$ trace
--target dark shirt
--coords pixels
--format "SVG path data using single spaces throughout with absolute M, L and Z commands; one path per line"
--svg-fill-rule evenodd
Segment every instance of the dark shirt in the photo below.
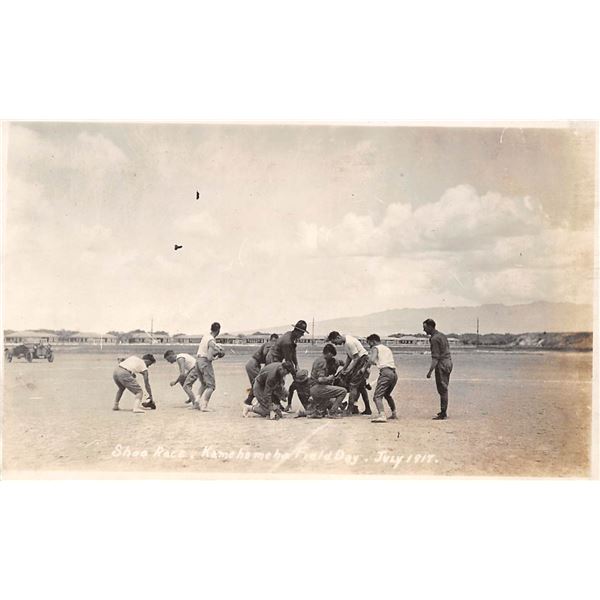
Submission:
M 256 378 L 254 382 L 265 389 L 265 395 L 273 401 L 276 401 L 280 396 L 283 389 L 284 379 L 287 373 L 280 363 L 275 362 L 264 366 Z
M 293 396 L 294 391 L 296 391 L 301 401 L 303 402 L 307 401 L 310 396 L 310 380 L 307 378 L 304 382 L 294 381 L 290 386 L 288 393 L 288 403 L 291 403 Z
M 334 358 L 328 360 L 323 356 L 319 357 L 313 362 L 310 379 L 310 386 L 318 384 L 321 377 L 327 377 L 334 375 L 340 363 Z
M 271 362 L 281 362 L 285 360 L 291 361 L 298 368 L 298 364 L 296 354 L 296 342 L 292 337 L 292 331 L 288 331 L 276 340 L 268 353 L 268 360 Z
M 256 360 L 258 364 L 266 364 L 266 357 L 269 351 L 273 345 L 275 341 L 267 341 L 261 345 L 257 351 L 251 357 Z
M 442 333 L 436 330 L 435 329 L 430 338 L 430 343 L 431 353 L 432 359 L 440 360 L 449 359 L 451 358 L 448 341 L 446 336 Z

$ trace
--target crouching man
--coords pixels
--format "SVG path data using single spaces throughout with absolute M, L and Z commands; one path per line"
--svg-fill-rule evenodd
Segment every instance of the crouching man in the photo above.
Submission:
M 192 355 L 185 353 L 176 354 L 173 350 L 169 349 L 164 354 L 164 358 L 170 363 L 177 363 L 179 370 L 179 376 L 174 380 L 169 383 L 171 387 L 180 384 L 187 396 L 186 403 L 192 403 L 197 402 L 192 389 L 193 385 L 199 376 L 196 364 L 196 360 Z
M 349 388 L 348 405 L 346 413 L 349 416 L 355 414 L 355 405 L 357 400 L 366 384 L 366 372 L 369 366 L 368 353 L 357 338 L 347 334 L 343 335 L 336 331 L 331 331 L 328 337 L 328 341 L 336 345 L 344 345 L 347 356 L 345 366 L 341 374 L 346 379 Z M 368 394 L 367 396 L 364 414 L 371 414 L 370 406 L 368 404 Z
M 118 388 L 113 406 L 113 410 L 117 411 L 120 410 L 119 404 L 125 389 L 129 390 L 135 397 L 133 413 L 145 413 L 144 408 L 157 409 L 152 397 L 152 393 L 149 380 L 148 368 L 156 362 L 153 354 L 146 354 L 141 358 L 135 356 L 131 356 L 120 362 L 113 372 L 113 379 Z M 143 395 L 142 388 L 136 380 L 136 374 L 141 374 L 143 378 L 148 397 L 147 402 L 142 403 Z
M 286 375 L 295 371 L 294 363 L 288 361 L 276 362 L 265 365 L 255 379 L 253 386 L 254 395 L 257 403 L 251 406 L 244 404 L 243 411 L 243 416 L 247 417 L 251 414 L 256 414 L 263 417 L 268 417 L 272 420 L 278 419 L 282 417 L 281 406 L 285 394 L 284 381 Z
M 397 419 L 396 406 L 391 394 L 396 385 L 398 378 L 393 354 L 390 348 L 381 343 L 380 335 L 372 334 L 366 338 L 370 348 L 369 360 L 371 364 L 377 366 L 379 370 L 379 374 L 374 395 L 374 400 L 378 413 L 371 421 L 375 423 L 385 423 L 387 420 L 384 410 L 383 399 L 386 400 L 391 410 L 391 414 L 390 419 Z
M 313 399 L 316 417 L 322 416 L 326 416 L 330 418 L 338 418 L 340 406 L 346 395 L 347 391 L 344 387 L 333 385 L 337 372 L 342 369 L 335 357 L 337 353 L 335 346 L 329 342 L 323 349 L 323 356 L 316 359 L 313 364 L 311 372 L 310 383 L 310 393 Z
M 302 407 L 301 411 L 310 411 L 310 383 L 308 371 L 302 369 L 297 372 L 293 382 L 290 386 L 287 399 L 287 405 L 284 410 L 287 412 L 291 411 L 294 392 L 296 392 L 301 403 Z

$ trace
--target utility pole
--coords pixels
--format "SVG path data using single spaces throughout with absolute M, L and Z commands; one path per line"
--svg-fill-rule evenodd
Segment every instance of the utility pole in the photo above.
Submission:
M 315 346 L 314 345 L 314 317 L 313 315 L 312 321 L 311 338 L 311 345 Z
M 152 346 L 154 344 L 153 327 L 153 317 L 151 317 L 151 330 L 150 334 L 151 338 L 151 342 Z
M 479 345 L 479 317 L 477 317 L 477 330 L 476 347 L 480 346 Z

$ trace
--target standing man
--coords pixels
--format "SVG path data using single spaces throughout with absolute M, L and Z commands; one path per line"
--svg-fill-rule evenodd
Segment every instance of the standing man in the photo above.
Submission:
M 135 356 L 131 356 L 120 362 L 113 372 L 113 379 L 118 388 L 115 399 L 113 410 L 117 411 L 120 410 L 119 403 L 126 388 L 135 395 L 135 400 L 133 410 L 134 413 L 144 413 L 144 407 L 153 409 L 157 409 L 152 397 L 152 393 L 149 380 L 148 367 L 156 362 L 152 354 L 146 354 L 141 358 Z M 148 394 L 148 401 L 142 404 L 143 393 L 142 389 L 136 380 L 136 374 L 142 374 L 146 390 Z
M 179 377 L 170 383 L 171 388 L 179 383 L 188 397 L 185 403 L 195 403 L 196 399 L 193 393 L 192 386 L 198 378 L 198 373 L 196 365 L 196 360 L 192 355 L 185 353 L 176 354 L 173 350 L 169 349 L 164 354 L 164 358 L 171 364 L 176 362 L 179 368 Z
M 190 408 L 194 409 L 198 409 L 205 412 L 208 411 L 208 404 L 213 392 L 216 388 L 215 376 L 213 366 L 213 361 L 223 357 L 225 353 L 217 344 L 215 338 L 219 335 L 221 326 L 219 322 L 214 322 L 211 326 L 210 332 L 204 335 L 198 347 L 196 365 L 200 382 L 199 397 L 198 402 L 193 401 Z
M 327 343 L 323 349 L 323 356 L 314 360 L 312 367 L 310 381 L 310 394 L 312 397 L 315 410 L 315 416 L 319 417 L 325 415 L 331 418 L 337 418 L 340 406 L 346 395 L 347 391 L 344 387 L 333 385 L 337 372 L 343 368 L 335 358 L 337 351 L 334 345 Z
M 269 351 L 279 337 L 277 333 L 273 333 L 267 342 L 263 343 L 255 353 L 251 357 L 246 364 L 245 367 L 250 383 L 250 388 L 248 391 L 248 396 L 244 403 L 250 406 L 254 397 L 253 386 L 255 380 L 260 371 L 262 365 L 266 364 L 267 355 Z
M 307 323 L 303 320 L 299 320 L 291 331 L 285 333 L 277 339 L 269 351 L 266 358 L 266 364 L 286 360 L 292 363 L 294 367 L 292 374 L 293 376 L 298 367 L 297 355 L 296 352 L 297 340 L 307 333 Z
M 448 389 L 450 377 L 453 366 L 447 338 L 444 334 L 436 330 L 436 324 L 434 320 L 430 319 L 426 319 L 423 323 L 423 329 L 426 334 L 430 336 L 431 359 L 431 365 L 426 377 L 429 379 L 434 370 L 437 390 L 440 397 L 440 402 L 441 410 L 433 420 L 444 420 L 447 418 L 448 396 Z
M 263 367 L 254 382 L 254 392 L 257 402 L 254 406 L 250 406 L 244 403 L 243 410 L 243 416 L 248 417 L 250 413 L 276 420 L 282 417 L 280 405 L 284 398 L 284 382 L 285 376 L 293 371 L 294 367 L 293 363 L 288 361 L 269 363 Z
M 349 392 L 347 413 L 350 417 L 354 412 L 355 404 L 365 384 L 365 374 L 369 366 L 368 357 L 368 353 L 357 338 L 349 335 L 343 335 L 336 331 L 331 331 L 328 336 L 328 341 L 336 345 L 345 345 L 347 357 L 344 370 L 339 374 L 346 377 L 349 385 Z M 365 406 L 365 413 L 370 415 L 370 406 Z
M 378 415 L 370 422 L 379 423 L 385 423 L 387 420 L 384 410 L 383 401 L 384 397 L 390 406 L 391 412 L 390 419 L 397 419 L 396 406 L 391 394 L 398 380 L 393 354 L 390 348 L 381 343 L 380 335 L 372 334 L 366 338 L 370 348 L 369 357 L 370 364 L 377 366 L 379 370 L 379 374 L 374 395 L 374 402 L 378 411 Z

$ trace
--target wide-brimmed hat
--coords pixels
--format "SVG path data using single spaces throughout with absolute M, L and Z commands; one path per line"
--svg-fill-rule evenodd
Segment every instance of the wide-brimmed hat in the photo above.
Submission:
M 294 329 L 300 331 L 304 333 L 309 333 L 307 329 L 307 325 L 306 321 L 302 320 L 300 320 L 294 325 Z

